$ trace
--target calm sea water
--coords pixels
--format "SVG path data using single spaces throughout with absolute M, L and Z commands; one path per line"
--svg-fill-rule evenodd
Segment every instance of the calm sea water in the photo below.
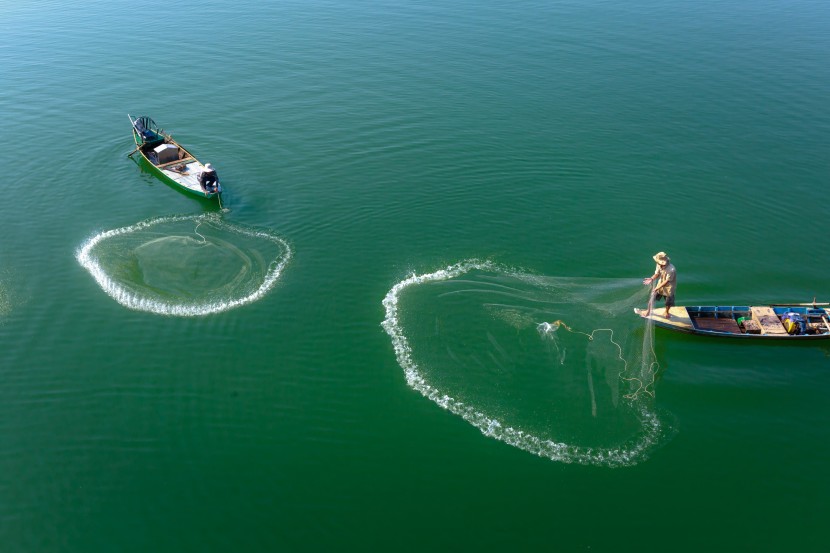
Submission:
M 0 100 L 3 185 L 0 266 L 0 551 L 549 551 L 823 551 L 827 549 L 830 348 L 714 341 L 655 331 L 653 353 L 660 367 L 650 398 L 626 401 L 612 343 L 559 332 L 546 342 L 535 323 L 559 318 L 581 332 L 613 324 L 628 357 L 646 337 L 636 320 L 591 320 L 583 307 L 592 297 L 622 314 L 637 297 L 656 251 L 667 250 L 678 268 L 680 303 L 830 300 L 826 192 L 830 169 L 830 4 L 821 0 L 583 1 L 368 1 L 194 2 L 142 5 L 117 0 L 79 3 L 0 0 Z M 171 189 L 126 156 L 132 148 L 127 113 L 150 116 L 219 171 L 226 210 Z M 90 247 L 99 265 L 83 264 L 82 248 Z M 570 311 L 552 303 L 567 291 Z

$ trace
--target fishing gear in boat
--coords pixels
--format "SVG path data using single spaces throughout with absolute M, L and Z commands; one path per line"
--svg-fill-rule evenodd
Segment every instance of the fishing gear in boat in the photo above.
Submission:
M 150 117 L 142 116 L 135 118 L 128 114 L 136 147 L 128 156 L 129 157 L 138 152 L 154 174 L 164 182 L 199 197 L 210 199 L 220 194 L 222 190 L 218 179 L 209 164 L 202 164 L 196 157 L 156 124 Z M 214 184 L 214 187 L 204 186 L 202 176 L 205 172 L 214 174 L 205 182 Z M 221 210 L 221 199 L 217 199 Z
M 760 304 L 752 305 L 711 305 L 671 306 L 670 311 L 671 320 L 656 313 L 646 315 L 640 310 L 640 316 L 659 327 L 681 332 L 698 335 L 753 339 L 767 339 L 800 341 L 807 340 L 823 340 L 830 339 L 830 309 L 819 306 L 827 304 L 813 303 Z

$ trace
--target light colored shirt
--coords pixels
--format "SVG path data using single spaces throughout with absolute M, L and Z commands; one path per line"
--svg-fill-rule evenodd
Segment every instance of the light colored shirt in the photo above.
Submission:
M 658 293 L 669 298 L 674 295 L 676 286 L 676 270 L 672 263 L 668 263 L 664 266 L 657 264 L 655 272 L 658 281 L 656 287 L 659 288 Z M 659 287 L 665 283 L 665 285 L 660 288 Z

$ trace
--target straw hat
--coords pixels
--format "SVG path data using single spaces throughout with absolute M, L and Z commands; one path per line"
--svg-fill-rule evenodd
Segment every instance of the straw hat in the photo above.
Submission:
M 671 261 L 670 260 L 669 256 L 664 252 L 659 252 L 653 256 L 653 258 L 658 264 L 663 265 L 667 264 Z

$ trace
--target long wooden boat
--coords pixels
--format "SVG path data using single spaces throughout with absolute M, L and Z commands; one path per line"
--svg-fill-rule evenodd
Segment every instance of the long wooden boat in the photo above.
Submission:
M 669 311 L 669 319 L 663 316 L 665 311 L 663 307 L 655 307 L 647 318 L 656 326 L 681 332 L 700 335 L 752 339 L 781 340 L 813 340 L 830 338 L 830 309 L 818 306 L 828 304 L 772 304 L 756 306 L 672 306 Z M 644 316 L 645 310 L 634 309 L 636 314 Z
M 204 165 L 156 124 L 151 118 L 144 116 L 134 118 L 128 114 L 132 127 L 132 132 L 136 148 L 131 154 L 140 153 L 153 174 L 165 182 L 197 196 L 205 198 L 219 197 L 222 191 L 221 185 L 217 182 L 215 190 L 206 190 L 200 185 L 199 177 L 204 169 Z

